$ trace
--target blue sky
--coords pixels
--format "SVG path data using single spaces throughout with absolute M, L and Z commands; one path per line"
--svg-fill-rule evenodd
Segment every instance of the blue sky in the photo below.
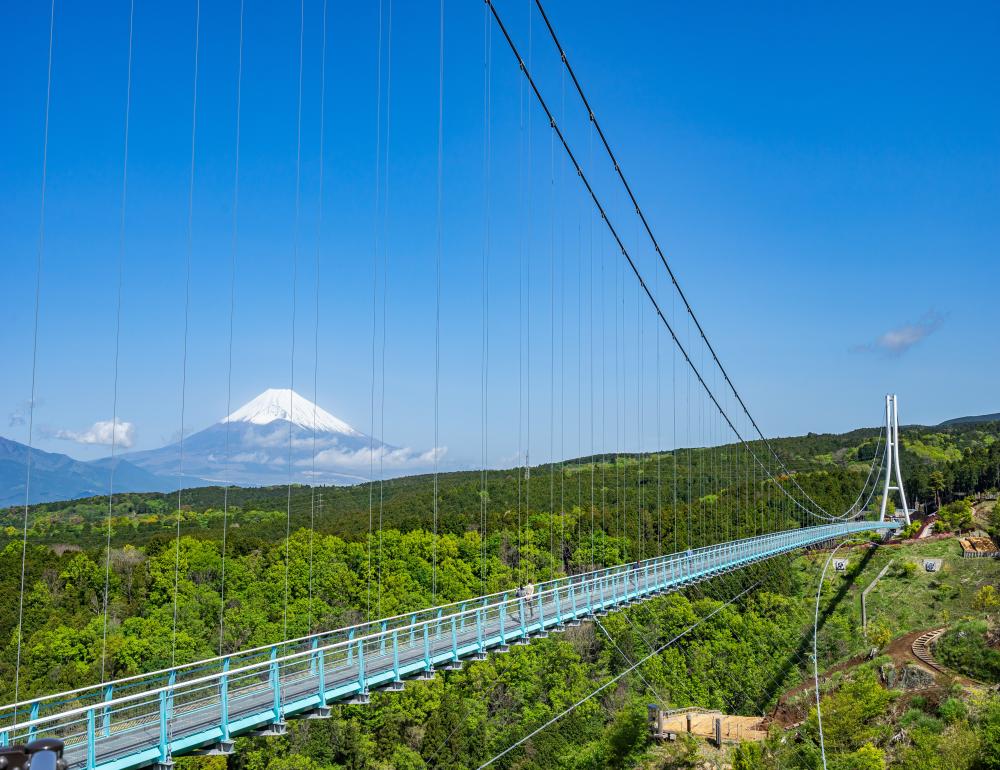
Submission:
M 644 209 L 709 336 L 765 432 L 775 436 L 875 424 L 884 391 L 899 392 L 904 421 L 933 423 L 956 415 L 1000 410 L 1000 360 L 993 298 L 1000 274 L 1000 11 L 992 3 L 835 5 L 548 2 L 546 7 Z M 526 448 L 529 399 L 532 460 L 591 451 L 591 371 L 595 448 L 670 446 L 672 409 L 696 411 L 661 331 L 658 406 L 655 324 L 568 168 L 498 32 L 484 36 L 484 5 L 446 0 L 440 438 L 448 465 L 473 466 L 481 460 L 482 268 L 484 247 L 489 249 L 489 462 L 508 465 Z M 384 408 L 377 381 L 375 431 L 392 444 L 422 449 L 433 445 L 438 49 L 438 3 L 393 3 L 391 43 L 388 0 L 382 2 L 381 90 L 378 81 L 379 4 L 329 1 L 323 207 L 318 209 L 321 1 L 305 2 L 300 209 L 295 301 L 294 389 L 311 398 L 318 330 L 318 403 L 363 431 L 371 431 L 373 254 L 388 265 Z M 86 459 L 108 453 L 93 426 L 111 419 L 129 4 L 56 1 L 47 206 L 39 330 L 35 444 Z M 153 448 L 179 435 L 195 4 L 136 2 L 117 411 L 133 448 Z M 246 0 L 232 408 L 268 387 L 288 387 L 291 377 L 299 6 Z M 186 427 L 194 431 L 225 416 L 233 191 L 238 2 L 204 0 L 201 19 Z M 0 434 L 26 439 L 47 51 L 48 4 L 5 4 L 0 13 L 0 69 L 5 118 L 0 124 L 0 317 L 4 346 Z M 531 20 L 531 67 L 577 154 L 666 309 L 675 302 L 602 156 L 536 14 Z M 527 58 L 529 2 L 497 2 Z M 681 423 L 679 444 L 724 437 L 721 430 Z M 484 72 L 489 72 L 491 161 L 484 172 Z M 381 361 L 382 283 L 376 292 L 376 347 Z M 611 307 L 626 316 L 616 334 Z M 317 250 L 321 303 L 315 313 Z

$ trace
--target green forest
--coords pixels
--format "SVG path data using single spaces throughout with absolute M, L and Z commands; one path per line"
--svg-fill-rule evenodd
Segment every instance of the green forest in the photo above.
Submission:
M 352 487 L 294 488 L 273 488 L 229 490 L 226 509 L 221 488 L 187 489 L 179 494 L 136 494 L 33 506 L 27 512 L 28 542 L 23 609 L 19 591 L 24 509 L 0 511 L 0 632 L 6 641 L 0 657 L 0 699 L 12 702 L 18 656 L 18 616 L 23 611 L 19 699 L 110 679 L 264 644 L 290 636 L 395 614 L 664 552 L 809 523 L 789 494 L 839 512 L 854 504 L 876 452 L 877 430 L 773 440 L 772 446 L 792 473 L 768 478 L 746 447 L 727 446 L 574 460 L 558 465 L 490 472 L 484 489 L 480 472 L 441 474 L 435 527 L 433 478 L 414 477 Z M 808 690 L 789 700 L 788 693 L 809 685 L 813 601 L 825 552 L 776 559 L 628 609 L 423 682 L 408 683 L 403 693 L 376 693 L 370 706 L 337 706 L 329 720 L 292 722 L 285 738 L 242 740 L 235 756 L 179 759 L 184 768 L 247 770 L 371 768 L 475 768 L 670 639 L 688 633 L 643 665 L 497 762 L 501 768 L 685 768 L 722 760 L 736 768 L 818 768 L 818 726 Z M 947 568 L 936 585 L 909 566 L 888 571 L 886 586 L 913 600 L 885 602 L 866 642 L 860 630 L 855 595 L 891 557 L 907 564 L 918 558 L 863 544 L 851 550 L 851 570 L 824 583 L 819 653 L 825 677 L 822 703 L 827 754 L 835 768 L 1000 768 L 1000 702 L 985 689 L 975 697 L 955 682 L 924 696 L 890 685 L 886 657 L 866 655 L 938 613 L 961 624 L 945 640 L 942 653 L 964 675 L 989 682 L 999 667 L 990 641 L 994 606 L 975 593 L 998 578 L 991 559 L 971 566 L 944 549 Z M 903 462 L 910 493 L 923 503 L 947 505 L 1000 487 L 1000 425 L 905 429 Z M 693 739 L 662 746 L 650 743 L 645 710 L 650 702 L 672 707 L 696 706 L 747 715 L 773 714 L 776 706 L 799 714 L 798 720 L 772 720 L 767 742 L 742 745 L 723 760 Z M 751 450 L 763 458 L 770 449 L 758 441 Z M 106 577 L 108 624 L 103 621 Z

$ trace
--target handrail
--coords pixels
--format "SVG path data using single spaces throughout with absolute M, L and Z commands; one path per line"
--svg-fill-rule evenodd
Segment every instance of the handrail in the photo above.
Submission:
M 0 713 L 20 707 L 49 702 L 57 698 L 63 698 L 122 685 L 140 680 L 147 680 L 193 668 L 202 667 L 236 657 L 246 656 L 267 651 L 277 646 L 289 646 L 334 634 L 352 632 L 367 626 L 382 625 L 411 618 L 425 612 L 440 612 L 474 602 L 478 603 L 511 593 L 511 589 L 488 594 L 390 616 L 366 621 L 349 626 L 326 630 L 303 636 L 180 664 L 171 667 L 100 682 L 74 689 L 0 705 Z M 662 560 L 680 556 L 697 555 L 724 544 L 712 544 L 672 554 L 662 554 L 648 559 L 625 563 L 573 575 L 567 575 L 539 583 L 537 587 L 537 594 L 548 592 L 560 584 L 580 583 L 604 575 L 615 574 L 634 568 L 636 564 L 647 565 Z M 753 541 L 796 530 L 785 531 L 727 541 L 726 546 Z M 494 605 L 481 604 L 482 608 Z
M 235 676 L 277 667 L 284 663 L 323 653 L 351 648 L 373 640 L 384 640 L 400 629 L 380 629 L 375 632 L 321 646 L 316 646 L 244 665 L 181 681 L 171 681 L 167 685 L 42 716 L 0 729 L 5 730 L 24 730 L 61 721 L 99 709 L 117 709 L 123 704 L 137 703 L 161 694 L 195 690 L 199 686 Z M 831 535 L 846 528 L 859 531 L 870 528 L 883 528 L 895 526 L 893 522 L 830 524 L 785 531 L 708 546 L 676 554 L 668 554 L 625 565 L 620 565 L 570 577 L 548 582 L 554 587 L 539 592 L 537 602 L 544 604 L 546 596 L 558 596 L 559 589 L 566 586 L 590 584 L 612 575 L 637 572 L 644 566 L 673 562 L 690 563 L 698 556 L 736 551 L 735 546 L 751 541 L 759 545 L 768 544 L 800 531 L 805 535 L 803 542 L 792 547 L 801 547 L 826 540 Z M 503 599 L 492 604 L 481 604 L 446 615 L 438 614 L 407 626 L 411 631 L 432 625 L 456 623 L 458 618 L 464 619 L 502 606 L 521 603 L 521 597 Z M 280 642 L 254 651 L 276 650 Z M 508 591 L 481 598 L 487 600 L 495 596 L 507 596 Z M 220 659 L 236 657 L 237 653 Z

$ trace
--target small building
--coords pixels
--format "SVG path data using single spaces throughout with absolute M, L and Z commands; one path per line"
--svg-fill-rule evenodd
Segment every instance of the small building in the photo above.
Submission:
M 995 558 L 1000 557 L 1000 551 L 991 538 L 983 536 L 969 536 L 961 538 L 959 541 L 963 551 L 963 558 Z

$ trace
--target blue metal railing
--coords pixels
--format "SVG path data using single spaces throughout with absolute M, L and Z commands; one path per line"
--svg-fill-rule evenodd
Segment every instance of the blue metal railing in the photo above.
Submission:
M 18 725 L 13 724 L 14 703 L 3 709 L 7 721 L 0 723 L 0 745 L 42 737 L 59 737 L 67 743 L 66 756 L 72 768 L 123 770 L 162 762 L 170 756 L 231 740 L 231 736 L 279 724 L 288 717 L 354 698 L 365 699 L 369 691 L 508 645 L 571 621 L 731 571 L 775 555 L 863 531 L 896 528 L 895 522 L 847 522 L 784 531 L 715 545 L 541 583 L 531 599 L 504 592 L 288 641 L 18 704 Z

